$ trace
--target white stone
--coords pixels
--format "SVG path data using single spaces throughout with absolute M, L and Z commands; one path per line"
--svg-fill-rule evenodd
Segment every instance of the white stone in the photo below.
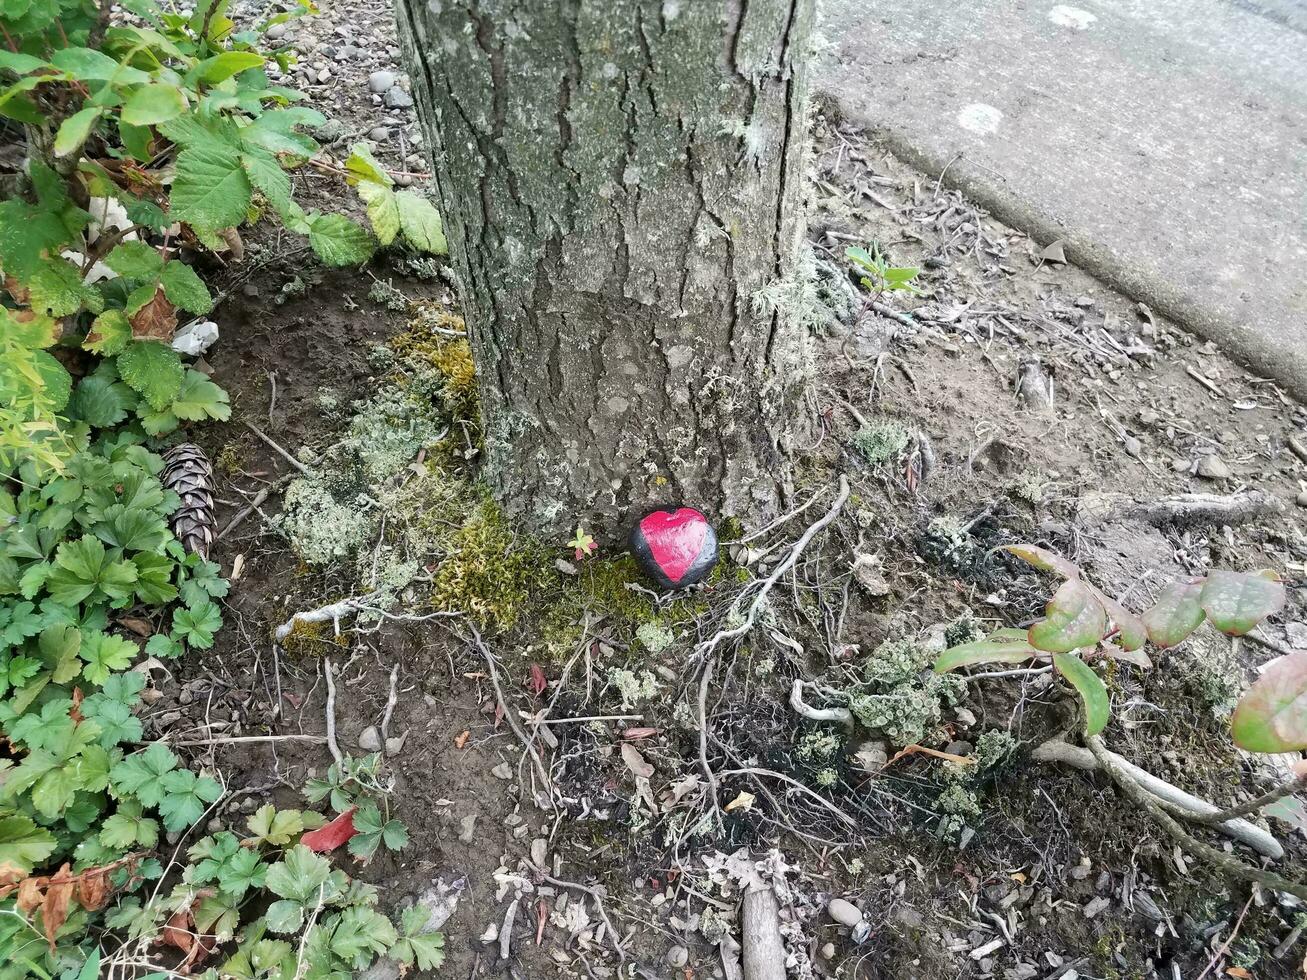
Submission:
M 219 337 L 219 329 L 217 324 L 210 320 L 194 321 L 181 328 L 175 334 L 171 345 L 174 350 L 186 356 L 197 357 L 210 349 Z

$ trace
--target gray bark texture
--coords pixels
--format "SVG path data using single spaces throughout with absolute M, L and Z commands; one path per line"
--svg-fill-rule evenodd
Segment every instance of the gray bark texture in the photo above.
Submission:
M 611 539 L 650 507 L 683 504 L 753 522 L 775 513 L 786 496 L 791 445 L 802 433 L 802 394 L 810 373 L 806 329 L 786 308 L 804 231 L 801 196 L 812 0 L 397 0 L 397 18 L 432 164 L 481 384 L 487 479 L 509 513 L 551 536 L 580 524 Z

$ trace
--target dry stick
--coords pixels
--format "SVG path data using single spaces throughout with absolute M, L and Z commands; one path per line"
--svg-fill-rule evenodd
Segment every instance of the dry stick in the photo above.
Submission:
M 1213 970 L 1220 959 L 1227 954 L 1239 932 L 1254 896 L 1251 892 L 1237 919 L 1230 935 L 1215 951 L 1203 971 L 1199 975 L 1197 980 L 1203 980 Z
M 330 658 L 324 658 L 323 662 L 327 693 L 325 712 L 326 722 L 326 741 L 333 757 L 338 765 L 343 765 L 344 760 L 336 738 L 335 699 L 335 687 L 333 677 L 333 666 Z
M 835 723 L 848 730 L 852 730 L 854 726 L 853 716 L 849 709 L 841 707 L 819 709 L 806 704 L 803 697 L 803 690 L 804 682 L 797 678 L 793 682 L 789 702 L 793 710 L 802 717 L 812 721 L 823 723 Z
M 273 490 L 278 488 L 293 479 L 293 474 L 285 474 L 277 480 L 265 487 L 239 512 L 233 518 L 217 535 L 215 539 L 220 540 L 234 529 L 263 504 Z
M 534 746 L 532 741 L 523 728 L 503 693 L 494 657 L 484 643 L 478 630 L 469 624 L 477 647 L 487 665 L 494 690 L 505 719 L 522 744 L 524 749 L 531 759 L 545 792 L 551 793 L 552 783 L 548 772 Z
M 1212 804 L 1183 790 L 1137 766 L 1115 753 L 1108 752 L 1115 765 L 1146 792 L 1162 804 L 1178 808 L 1186 818 L 1194 814 L 1216 813 L 1219 809 Z M 1086 770 L 1102 768 L 1092 751 L 1069 744 L 1061 739 L 1052 739 L 1035 748 L 1031 758 L 1041 762 L 1055 762 Z M 1256 850 L 1260 854 L 1276 859 L 1283 857 L 1283 848 L 1275 838 L 1266 831 L 1244 820 L 1234 819 L 1220 824 L 1216 829 Z
M 313 476 L 312 471 L 259 428 L 249 421 L 243 423 L 257 436 L 305 476 Z
M 589 895 L 595 902 L 597 910 L 606 927 L 621 961 L 625 961 L 626 955 L 618 933 L 608 915 L 602 897 L 597 890 L 591 887 L 570 881 L 556 878 L 537 867 L 537 871 L 542 879 L 557 887 L 574 889 Z
M 380 728 L 383 744 L 388 741 L 389 733 L 389 725 L 397 700 L 397 683 L 399 664 L 395 663 L 392 667 L 389 678 L 389 693 Z
M 1265 807 L 1285 797 L 1307 788 L 1307 773 L 1277 787 L 1248 802 L 1210 814 L 1193 816 L 1188 818 L 1196 822 L 1207 824 L 1219 824 L 1237 818 L 1255 814 Z
M 280 644 L 288 637 L 297 622 L 314 623 L 331 621 L 336 635 L 340 634 L 339 623 L 340 619 L 369 607 L 370 603 L 377 598 L 377 593 L 364 596 L 351 597 L 311 610 L 294 613 L 291 618 L 277 628 L 274 634 L 275 641 Z
M 279 735 L 218 737 L 207 739 L 172 741 L 164 740 L 156 744 L 163 744 L 175 747 L 199 747 L 230 744 L 257 743 L 285 741 L 300 741 L 316 743 L 323 743 L 329 740 L 324 736 L 301 734 L 283 734 Z
M 786 974 L 784 945 L 780 931 L 779 910 L 774 890 L 768 886 L 747 890 L 742 900 L 741 925 L 744 980 L 785 980 Z
M 1179 494 L 1148 501 L 1139 501 L 1126 494 L 1112 494 L 1097 496 L 1082 502 L 1082 515 L 1097 523 L 1127 519 L 1139 520 L 1156 527 L 1196 524 L 1238 525 L 1284 511 L 1285 504 L 1273 494 L 1258 489 L 1229 495 L 1198 493 Z
M 1106 748 L 1099 736 L 1085 736 L 1085 742 L 1102 767 L 1133 802 L 1144 810 L 1185 849 L 1203 858 L 1216 869 L 1230 876 L 1262 886 L 1272 890 L 1291 894 L 1307 901 L 1307 885 L 1291 881 L 1273 873 L 1252 867 L 1220 850 L 1194 838 L 1124 769 Z

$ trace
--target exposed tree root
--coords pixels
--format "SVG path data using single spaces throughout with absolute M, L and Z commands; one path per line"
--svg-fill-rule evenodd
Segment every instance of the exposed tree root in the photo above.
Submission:
M 809 720 L 822 723 L 833 723 L 838 724 L 850 731 L 854 725 L 853 715 L 848 709 L 841 707 L 836 707 L 820 709 L 810 706 L 804 701 L 803 692 L 804 681 L 796 678 L 793 682 L 790 697 L 790 705 L 799 715 Z
M 1202 524 L 1217 525 L 1238 525 L 1284 511 L 1284 503 L 1275 495 L 1259 490 L 1251 490 L 1231 495 L 1197 493 L 1176 495 L 1149 501 L 1140 501 L 1126 494 L 1093 493 L 1081 498 L 1078 512 L 1082 521 L 1094 525 L 1123 520 L 1138 520 L 1155 527 Z
M 297 612 L 288 620 L 277 628 L 273 636 L 278 644 L 282 644 L 292 631 L 297 623 L 315 623 L 332 622 L 335 635 L 340 636 L 340 620 L 370 607 L 377 597 L 376 593 L 365 596 L 352 597 L 308 611 Z
M 1131 763 L 1123 757 L 1104 748 L 1116 769 L 1110 774 L 1119 782 L 1117 771 L 1151 798 L 1155 804 L 1159 800 L 1176 808 L 1185 816 L 1206 822 L 1206 818 L 1221 814 L 1220 808 L 1173 785 Z M 1060 739 L 1053 739 L 1037 747 L 1031 754 L 1039 762 L 1056 762 L 1084 770 L 1105 769 L 1096 753 L 1088 749 L 1074 746 Z M 1245 844 L 1262 855 L 1276 859 L 1283 857 L 1284 851 L 1279 842 L 1266 831 L 1245 820 L 1233 818 L 1215 825 L 1215 829 Z
M 744 980 L 785 980 L 786 976 L 784 943 L 780 932 L 779 911 L 774 891 L 769 886 L 747 889 L 742 900 L 741 922 Z

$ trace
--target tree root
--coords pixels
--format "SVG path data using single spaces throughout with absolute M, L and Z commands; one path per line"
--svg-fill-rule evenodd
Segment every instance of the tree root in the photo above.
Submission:
M 1185 849 L 1197 855 L 1225 874 L 1272 890 L 1290 894 L 1307 901 L 1307 885 L 1291 881 L 1268 871 L 1253 867 L 1224 852 L 1193 837 L 1176 821 L 1122 764 L 1125 760 L 1108 751 L 1099 736 L 1086 736 L 1085 741 L 1096 760 L 1130 799 L 1143 809 Z M 1227 828 L 1236 821 L 1221 826 Z
M 803 700 L 803 691 L 804 681 L 796 678 L 793 682 L 790 697 L 790 704 L 793 710 L 801 716 L 809 720 L 821 723 L 831 723 L 838 724 L 847 730 L 852 730 L 854 726 L 854 720 L 852 714 L 847 708 L 839 707 L 821 709 L 810 706 Z
M 368 608 L 377 597 L 376 593 L 368 595 L 352 597 L 308 611 L 297 612 L 288 620 L 277 628 L 274 634 L 274 640 L 281 645 L 292 631 L 296 623 L 315 623 L 332 622 L 335 635 L 340 636 L 340 619 Z
M 747 889 L 742 900 L 741 923 L 744 980 L 785 980 L 786 974 L 784 945 L 780 931 L 779 910 L 774 891 L 769 887 Z
M 1123 757 L 1104 749 L 1115 769 L 1109 773 L 1119 783 L 1118 772 L 1149 797 L 1154 808 L 1159 807 L 1158 800 L 1175 808 L 1187 819 L 1191 818 L 1205 822 L 1207 817 L 1221 814 L 1220 808 L 1173 785 L 1134 765 Z M 1265 856 L 1275 859 L 1283 857 L 1283 847 L 1270 833 L 1245 820 L 1235 818 L 1223 821 L 1214 828 Z M 1037 747 L 1031 756 L 1039 762 L 1056 762 L 1084 770 L 1107 769 L 1090 749 L 1074 746 L 1060 739 L 1053 739 Z
M 1079 505 L 1079 515 L 1082 521 L 1097 524 L 1126 519 L 1138 520 L 1155 527 L 1195 525 L 1235 525 L 1247 523 L 1265 516 L 1283 512 L 1285 504 L 1273 494 L 1258 489 L 1229 495 L 1201 493 L 1182 494 L 1141 502 L 1126 494 L 1093 493 L 1082 498 Z

